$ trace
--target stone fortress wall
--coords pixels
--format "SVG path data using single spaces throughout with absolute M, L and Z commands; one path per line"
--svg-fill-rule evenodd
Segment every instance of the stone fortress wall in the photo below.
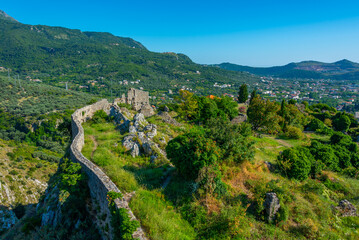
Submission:
M 72 131 L 73 141 L 70 148 L 70 154 L 71 158 L 74 162 L 78 162 L 82 166 L 82 170 L 87 174 L 89 187 L 94 206 L 95 207 L 101 210 L 95 214 L 97 214 L 97 224 L 103 239 L 110 240 L 113 238 L 110 220 L 111 222 L 111 215 L 108 207 L 107 194 L 109 191 L 120 192 L 120 191 L 107 175 L 97 166 L 82 155 L 81 151 L 84 145 L 84 130 L 81 124 L 92 118 L 95 112 L 99 110 L 104 110 L 108 115 L 112 112 L 119 112 L 117 111 L 111 111 L 115 104 L 111 104 L 105 99 L 96 103 L 84 107 L 75 111 L 72 116 Z M 117 208 L 126 208 L 131 219 L 135 219 L 135 217 L 128 205 L 128 202 L 124 199 L 116 199 L 115 201 Z M 132 235 L 136 239 L 147 239 L 142 228 L 138 228 L 136 232 Z M 107 216 L 105 220 L 99 218 L 104 214 Z M 108 230 L 106 233 L 106 225 L 108 225 Z

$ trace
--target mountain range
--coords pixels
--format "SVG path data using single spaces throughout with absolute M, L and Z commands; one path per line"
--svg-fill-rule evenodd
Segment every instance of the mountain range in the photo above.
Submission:
M 184 86 L 202 93 L 211 88 L 215 82 L 232 84 L 252 81 L 257 78 L 247 73 L 240 73 L 194 63 L 190 58 L 183 54 L 178 54 L 170 52 L 162 53 L 151 52 L 140 43 L 130 38 L 118 37 L 109 33 L 97 32 L 83 32 L 79 30 L 60 27 L 53 27 L 42 25 L 29 25 L 18 22 L 2 11 L 0 19 L 0 67 L 9 68 L 14 73 L 39 79 L 55 85 L 62 82 L 69 82 L 70 86 L 89 85 L 89 81 L 97 81 L 107 87 L 107 92 L 110 87 L 116 94 L 121 87 L 118 82 L 125 80 L 132 81 L 141 80 L 141 85 L 146 90 L 162 91 L 170 89 L 175 89 Z M 100 88 L 94 88 L 91 90 L 101 92 Z
M 247 72 L 258 75 L 263 76 L 271 76 L 285 78 L 311 78 L 316 79 L 327 78 L 339 80 L 359 80 L 359 63 L 352 62 L 348 60 L 344 59 L 333 63 L 326 63 L 315 61 L 304 61 L 297 63 L 290 63 L 286 65 L 282 66 L 268 67 L 253 67 L 238 65 L 230 63 L 224 63 L 213 65 L 227 70 Z

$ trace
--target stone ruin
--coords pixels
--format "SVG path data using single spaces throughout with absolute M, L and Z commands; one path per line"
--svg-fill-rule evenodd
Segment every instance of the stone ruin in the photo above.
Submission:
M 114 102 L 115 104 L 122 103 L 128 104 L 132 106 L 134 110 L 139 112 L 143 114 L 146 117 L 152 116 L 154 113 L 149 101 L 149 93 L 145 91 L 139 90 L 134 88 L 130 88 L 127 94 L 127 98 L 124 93 L 121 98 L 117 98 Z

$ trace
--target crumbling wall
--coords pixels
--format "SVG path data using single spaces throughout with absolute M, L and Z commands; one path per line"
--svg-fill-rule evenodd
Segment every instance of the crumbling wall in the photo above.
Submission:
M 124 103 L 132 105 L 133 109 L 137 111 L 139 111 L 142 109 L 146 109 L 146 111 L 152 110 L 152 109 L 149 102 L 149 94 L 148 92 L 132 88 L 130 88 L 127 94 L 127 97 L 123 94 L 121 98 L 114 99 L 116 100 L 114 102 L 115 104 L 120 103 Z
M 120 191 L 107 175 L 97 166 L 82 155 L 81 151 L 84 144 L 84 129 L 80 124 L 92 118 L 93 114 L 97 111 L 102 109 L 109 114 L 112 106 L 107 100 L 102 100 L 96 103 L 77 110 L 72 114 L 72 131 L 73 141 L 70 148 L 70 154 L 71 158 L 74 162 L 78 162 L 82 166 L 82 170 L 88 175 L 88 183 L 92 200 L 97 210 L 97 224 L 103 239 L 108 240 L 112 240 L 112 231 L 110 222 L 111 218 L 111 214 L 108 207 L 107 194 L 109 191 L 120 192 Z M 135 219 L 134 215 L 130 209 L 127 202 L 123 199 L 116 199 L 115 201 L 117 208 L 126 208 L 131 219 Z M 139 227 L 133 235 L 134 239 L 146 239 L 143 229 Z M 100 218 L 100 216 L 106 216 L 105 219 Z

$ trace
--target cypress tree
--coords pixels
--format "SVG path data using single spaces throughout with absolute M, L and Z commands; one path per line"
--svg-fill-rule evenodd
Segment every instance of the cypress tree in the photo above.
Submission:
M 248 99 L 248 89 L 246 84 L 242 84 L 239 89 L 238 98 L 238 102 L 241 103 L 245 103 Z

